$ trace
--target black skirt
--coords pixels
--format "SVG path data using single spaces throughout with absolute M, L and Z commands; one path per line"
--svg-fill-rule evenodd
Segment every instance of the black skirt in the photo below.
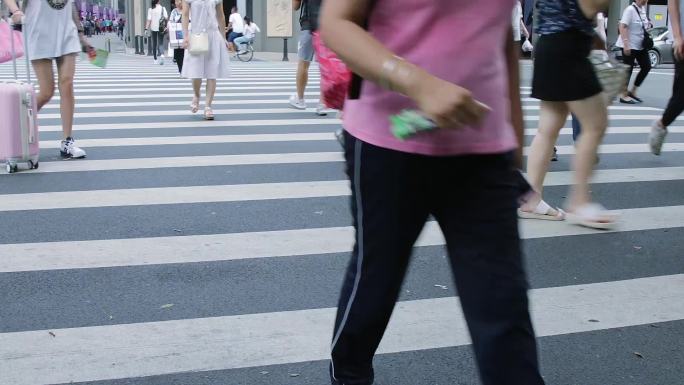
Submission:
M 545 101 L 555 101 L 559 102 L 580 100 L 588 98 L 602 92 L 602 87 L 588 58 L 594 39 L 581 31 L 571 30 L 553 34 L 541 36 L 536 45 L 535 50 L 534 71 L 531 97 Z

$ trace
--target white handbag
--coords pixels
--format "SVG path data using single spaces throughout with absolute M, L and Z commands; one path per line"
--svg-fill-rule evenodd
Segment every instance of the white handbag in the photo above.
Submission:
M 191 33 L 189 41 L 189 48 L 188 50 L 191 55 L 203 55 L 209 53 L 209 40 L 207 32 L 202 32 L 198 33 Z

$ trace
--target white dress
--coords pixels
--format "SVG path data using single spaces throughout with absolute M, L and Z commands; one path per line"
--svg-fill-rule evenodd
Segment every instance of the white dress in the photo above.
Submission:
M 228 78 L 230 75 L 229 63 L 230 59 L 224 36 L 219 30 L 218 22 L 216 16 L 216 6 L 222 0 L 186 0 L 190 7 L 191 33 L 199 33 L 206 31 L 208 35 L 209 45 L 209 52 L 203 55 L 192 55 L 186 50 L 183 66 L 182 75 L 184 78 L 195 79 L 219 79 Z
M 81 51 L 81 46 L 76 25 L 73 20 L 73 0 L 29 0 L 25 11 L 26 21 L 24 28 L 28 44 L 28 56 L 30 60 L 59 58 L 63 56 Z

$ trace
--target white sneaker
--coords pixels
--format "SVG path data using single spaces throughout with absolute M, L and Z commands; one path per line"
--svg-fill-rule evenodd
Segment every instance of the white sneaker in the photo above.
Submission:
M 160 62 L 156 59 L 154 59 L 154 65 L 158 65 L 159 63 Z
M 306 108 L 306 103 L 303 99 L 298 99 L 297 95 L 292 95 L 289 100 L 289 103 L 293 108 L 301 110 L 305 110 Z
M 328 109 L 327 108 L 324 104 L 320 103 L 319 103 L 316 108 L 316 115 L 321 116 L 327 116 L 328 113 Z
M 77 159 L 86 157 L 86 153 L 82 148 L 76 147 L 73 138 L 69 137 L 61 142 L 60 150 L 60 154 L 62 158 L 67 159 Z
M 661 154 L 662 147 L 667 134 L 667 130 L 661 126 L 659 121 L 654 121 L 652 125 L 651 130 L 649 137 L 649 143 L 652 154 L 657 155 Z

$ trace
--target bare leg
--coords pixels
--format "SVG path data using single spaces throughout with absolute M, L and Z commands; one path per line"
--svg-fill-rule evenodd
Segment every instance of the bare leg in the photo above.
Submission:
M 580 206 L 590 203 L 591 199 L 589 189 L 589 180 L 592 174 L 597 154 L 598 146 L 600 145 L 608 124 L 607 109 L 603 96 L 599 94 L 590 98 L 579 101 L 570 102 L 569 106 L 571 110 L 578 118 L 582 126 L 582 135 L 580 135 L 576 146 L 576 153 L 573 161 L 574 173 L 574 184 L 568 197 L 567 208 L 571 211 Z
M 202 79 L 192 79 L 193 90 L 194 94 L 191 104 L 191 111 L 192 113 L 196 113 L 198 111 L 199 107 L 200 92 L 202 83 Z
M 57 59 L 58 75 L 58 83 L 60 95 L 60 111 L 63 129 L 63 134 L 65 139 L 72 136 L 73 121 L 74 115 L 75 103 L 74 88 L 73 83 L 75 72 L 75 54 L 70 54 Z
M 310 64 L 310 62 L 306 61 L 300 60 L 298 64 L 297 77 L 297 95 L 300 100 L 304 99 L 304 95 L 305 89 L 308 83 L 308 75 Z
M 529 181 L 534 189 L 539 193 L 538 197 L 531 199 L 520 208 L 524 211 L 533 211 L 542 199 L 543 185 L 544 179 L 548 171 L 549 163 L 553 153 L 553 148 L 557 140 L 559 132 L 567 120 L 568 110 L 566 103 L 562 102 L 552 102 L 542 101 L 540 111 L 539 129 L 530 147 L 527 160 L 527 168 Z M 558 214 L 554 209 L 549 214 L 554 216 Z
M 32 61 L 32 65 L 37 78 L 40 90 L 37 96 L 37 107 L 38 111 L 51 100 L 54 94 L 55 85 L 54 84 L 54 75 L 52 63 L 52 60 L 46 59 Z
M 206 90 L 205 106 L 211 108 L 213 101 L 217 85 L 217 80 L 215 79 L 207 79 Z
M 192 82 L 194 94 L 194 97 L 199 99 L 200 95 L 200 92 L 202 83 L 202 79 L 193 79 Z

